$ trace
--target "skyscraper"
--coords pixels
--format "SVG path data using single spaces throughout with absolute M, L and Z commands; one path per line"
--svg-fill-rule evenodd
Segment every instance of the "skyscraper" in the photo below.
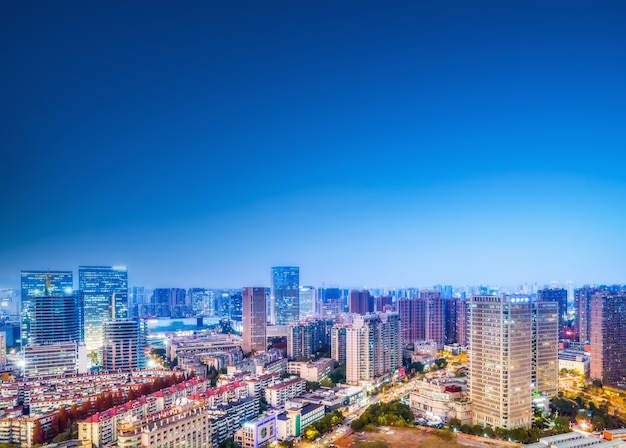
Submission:
M 425 302 L 425 340 L 430 340 L 436 342 L 438 349 L 442 348 L 446 341 L 445 336 L 444 304 L 444 300 L 438 291 L 423 290 L 419 292 L 419 299 Z
M 612 385 L 626 382 L 626 345 L 623 341 L 626 341 L 626 292 L 597 291 L 593 294 L 591 302 L 591 332 L 590 336 L 591 348 L 591 355 L 590 378 L 598 379 L 607 384 Z
M 559 323 L 559 337 L 566 337 L 565 331 L 568 323 L 567 318 L 568 305 L 567 300 L 567 290 L 555 288 L 553 289 L 544 289 L 537 292 L 538 299 L 543 302 L 554 302 L 558 303 Z
M 558 392 L 558 348 L 559 326 L 559 312 L 558 303 L 554 302 L 537 300 L 532 302 L 533 307 L 532 324 L 532 329 L 533 373 L 532 377 L 533 391 L 549 399 Z
M 267 327 L 266 310 L 266 288 L 262 287 L 245 287 L 242 293 L 242 330 L 243 335 L 242 346 L 243 352 L 246 354 L 252 351 L 265 351 L 267 348 L 267 338 L 266 331 Z
M 355 290 L 351 290 L 349 294 L 349 312 L 363 315 L 374 311 L 374 302 L 368 290 L 363 290 L 359 291 Z
M 272 294 L 274 306 L 275 324 L 280 326 L 299 321 L 299 310 L 300 306 L 299 299 L 299 267 L 272 267 Z
M 125 266 L 79 266 L 79 288 L 83 297 L 85 320 L 85 343 L 88 351 L 98 350 L 102 346 L 103 340 L 103 326 L 105 321 L 127 318 L 128 302 L 128 281 L 127 270 Z
M 236 292 L 231 295 L 230 299 L 229 308 L 229 316 L 230 320 L 242 322 L 242 316 L 243 311 L 242 292 Z
M 65 342 L 83 342 L 84 327 L 83 304 L 79 294 L 56 293 L 58 294 L 33 295 L 30 300 L 30 313 L 32 318 L 28 345 L 38 345 Z
M 145 321 L 141 321 L 132 319 L 116 319 L 103 322 L 102 369 L 110 371 L 129 371 L 145 368 L 144 349 L 146 333 Z
M 397 308 L 402 322 L 402 344 L 412 344 L 418 341 L 425 340 L 426 334 L 425 324 L 426 320 L 426 316 L 425 301 L 418 298 L 412 297 L 410 298 L 399 298 L 396 303 Z
M 301 286 L 299 294 L 299 315 L 300 319 L 314 316 L 316 313 L 316 289 L 311 286 Z
M 532 403 L 531 384 L 533 352 L 531 332 L 532 316 L 530 299 L 526 297 L 508 297 L 504 295 L 477 295 L 470 298 L 469 331 L 469 394 L 473 404 L 472 417 L 474 423 L 494 428 L 498 427 L 508 429 L 519 427 L 530 427 L 532 420 Z
M 594 293 L 598 291 L 597 289 L 587 286 L 582 287 L 584 288 L 576 289 L 574 293 L 574 305 L 575 309 L 574 330 L 576 332 L 579 342 L 585 343 L 590 341 L 591 329 L 591 300 Z
M 468 343 L 468 300 L 465 298 L 458 298 L 453 300 L 457 301 L 456 302 L 456 341 L 459 345 L 466 346 Z
M 390 374 L 402 365 L 401 328 L 400 315 L 396 312 L 389 313 L 374 313 L 363 315 L 354 315 L 352 325 L 346 327 L 346 375 L 348 384 L 358 384 L 362 382 L 373 384 L 385 376 Z
M 73 275 L 72 271 L 55 271 L 33 270 L 23 270 L 21 274 L 21 332 L 22 346 L 26 346 L 30 338 L 30 329 L 32 318 L 31 314 L 30 301 L 32 297 L 39 296 L 46 294 L 64 294 L 68 295 L 73 293 Z

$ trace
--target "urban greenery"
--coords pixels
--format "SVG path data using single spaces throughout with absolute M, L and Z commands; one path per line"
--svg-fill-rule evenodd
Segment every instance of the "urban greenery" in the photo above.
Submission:
M 409 426 L 414 421 L 414 416 L 409 406 L 402 403 L 398 400 L 393 400 L 387 403 L 377 403 L 369 406 L 360 417 L 352 422 L 351 426 L 354 431 L 360 431 L 364 430 L 369 431 L 375 430 L 376 426 Z
M 310 441 L 314 440 L 323 434 L 329 431 L 334 427 L 340 424 L 344 420 L 344 416 L 341 411 L 337 410 L 327 414 L 321 419 L 308 426 L 304 429 L 302 433 L 304 438 Z

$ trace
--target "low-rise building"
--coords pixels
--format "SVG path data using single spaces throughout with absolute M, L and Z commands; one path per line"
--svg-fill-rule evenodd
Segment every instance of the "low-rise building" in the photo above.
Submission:
M 290 399 L 298 396 L 305 392 L 306 386 L 306 380 L 297 377 L 293 377 L 284 381 L 273 384 L 265 389 L 265 397 L 268 404 L 274 408 L 278 408 L 284 406 L 285 402 Z
M 235 442 L 239 443 L 242 448 L 258 448 L 266 446 L 277 439 L 277 418 L 276 413 L 270 412 L 254 420 L 244 423 L 242 427 L 236 431 L 234 438 Z
M 453 418 L 457 418 L 464 424 L 471 424 L 472 420 L 471 403 L 465 392 L 462 391 L 462 387 L 457 384 L 437 381 L 438 380 L 428 381 L 423 380 L 416 382 L 416 390 L 410 394 L 410 407 L 416 417 L 422 417 L 430 420 L 435 418 L 445 422 Z
M 333 370 L 335 361 L 329 358 L 321 358 L 315 361 L 301 362 L 294 361 L 288 362 L 287 369 L 287 373 L 297 375 L 306 380 L 312 382 L 319 382 L 324 379 L 329 377 Z
M 565 369 L 570 370 L 576 370 L 582 375 L 587 378 L 589 376 L 590 366 L 590 357 L 588 352 L 578 350 L 567 349 L 563 350 L 559 350 L 558 359 L 559 370 Z

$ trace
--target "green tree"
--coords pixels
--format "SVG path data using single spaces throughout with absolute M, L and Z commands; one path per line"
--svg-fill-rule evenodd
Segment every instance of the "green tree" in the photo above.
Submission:
M 555 421 L 554 430 L 559 434 L 563 433 L 570 432 L 570 419 L 564 416 L 560 416 L 555 419 Z
M 595 431 L 600 431 L 605 430 L 607 426 L 605 421 L 601 416 L 597 415 L 592 418 L 592 429 Z
M 461 420 L 457 418 L 453 418 L 448 421 L 448 427 L 452 430 L 460 430 L 460 429 L 462 425 Z

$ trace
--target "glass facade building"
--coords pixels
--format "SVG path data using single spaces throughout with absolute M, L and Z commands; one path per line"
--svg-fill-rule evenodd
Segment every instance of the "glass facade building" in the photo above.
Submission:
M 30 314 L 32 318 L 28 345 L 68 342 L 83 342 L 84 333 L 84 321 L 82 301 L 79 294 L 73 295 L 60 294 L 48 295 L 34 296 L 30 299 Z
M 103 345 L 103 328 L 104 322 L 114 319 L 123 319 L 128 317 L 128 281 L 127 270 L 125 266 L 79 266 L 79 288 L 83 298 L 85 319 L 84 328 L 84 339 L 88 351 L 98 350 Z
M 33 319 L 31 305 L 31 298 L 40 296 L 61 294 L 70 295 L 73 293 L 73 275 L 72 271 L 21 270 L 21 336 L 22 346 L 29 344 L 31 323 Z
M 145 357 L 144 352 L 146 333 L 146 325 L 145 321 L 130 319 L 118 319 L 110 321 L 104 322 L 103 329 L 102 369 L 109 371 L 129 371 L 145 368 Z
M 242 334 L 243 332 L 242 347 L 244 353 L 249 353 L 252 351 L 265 351 L 267 348 L 267 342 L 266 295 L 266 288 L 262 287 L 245 287 L 242 293 Z
M 275 325 L 284 325 L 299 321 L 299 311 L 300 307 L 299 298 L 299 267 L 272 267 L 272 295 L 274 306 Z

